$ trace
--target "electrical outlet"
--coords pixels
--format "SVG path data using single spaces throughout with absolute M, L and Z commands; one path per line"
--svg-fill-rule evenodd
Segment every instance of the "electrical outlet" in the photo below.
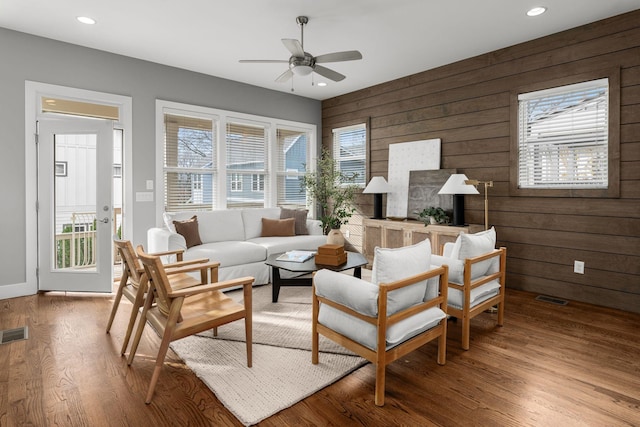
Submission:
M 574 273 L 583 274 L 584 274 L 584 269 L 585 265 L 584 261 L 580 261 L 576 260 L 574 262 Z
M 345 237 L 348 238 L 350 237 L 350 230 L 346 230 L 345 233 Z

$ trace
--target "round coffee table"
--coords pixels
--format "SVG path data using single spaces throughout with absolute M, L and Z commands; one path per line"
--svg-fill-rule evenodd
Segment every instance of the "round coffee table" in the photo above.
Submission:
M 315 257 L 303 262 L 283 261 L 277 260 L 281 253 L 271 255 L 267 259 L 265 263 L 271 267 L 272 287 L 272 302 L 277 302 L 281 286 L 311 286 L 312 282 L 312 278 L 308 277 L 299 277 L 312 273 L 321 269 L 327 269 L 338 272 L 350 269 L 354 269 L 354 276 L 361 279 L 361 267 L 367 264 L 367 260 L 362 254 L 355 252 L 347 252 L 347 262 L 338 266 L 334 266 L 315 263 Z M 283 279 L 280 275 L 280 269 L 299 274 L 297 277 Z

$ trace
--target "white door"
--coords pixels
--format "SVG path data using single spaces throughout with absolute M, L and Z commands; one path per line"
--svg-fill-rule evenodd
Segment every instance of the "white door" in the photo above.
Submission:
M 113 122 L 108 120 L 69 117 L 65 118 L 40 120 L 38 127 L 38 289 L 51 291 L 112 292 L 112 238 L 113 232 L 112 193 L 113 143 Z

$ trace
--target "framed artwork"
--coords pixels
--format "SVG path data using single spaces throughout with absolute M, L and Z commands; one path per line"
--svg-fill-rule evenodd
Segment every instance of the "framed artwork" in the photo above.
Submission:
M 453 195 L 439 195 L 438 192 L 452 174 L 456 173 L 456 169 L 440 169 L 438 170 L 410 171 L 408 198 L 408 207 L 407 218 L 419 219 L 417 213 L 428 207 L 441 207 L 451 218 L 453 209 Z

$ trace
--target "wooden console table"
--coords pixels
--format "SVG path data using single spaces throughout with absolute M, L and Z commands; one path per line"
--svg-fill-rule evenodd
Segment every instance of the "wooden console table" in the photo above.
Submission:
M 442 246 L 447 242 L 454 242 L 460 233 L 467 233 L 481 231 L 483 228 L 479 225 L 458 226 L 438 225 L 429 225 L 425 227 L 424 223 L 414 220 L 394 221 L 386 219 L 381 220 L 364 218 L 363 221 L 363 253 L 367 259 L 368 263 L 372 265 L 375 247 L 396 248 L 415 244 L 429 238 L 432 246 L 432 253 L 440 255 Z

